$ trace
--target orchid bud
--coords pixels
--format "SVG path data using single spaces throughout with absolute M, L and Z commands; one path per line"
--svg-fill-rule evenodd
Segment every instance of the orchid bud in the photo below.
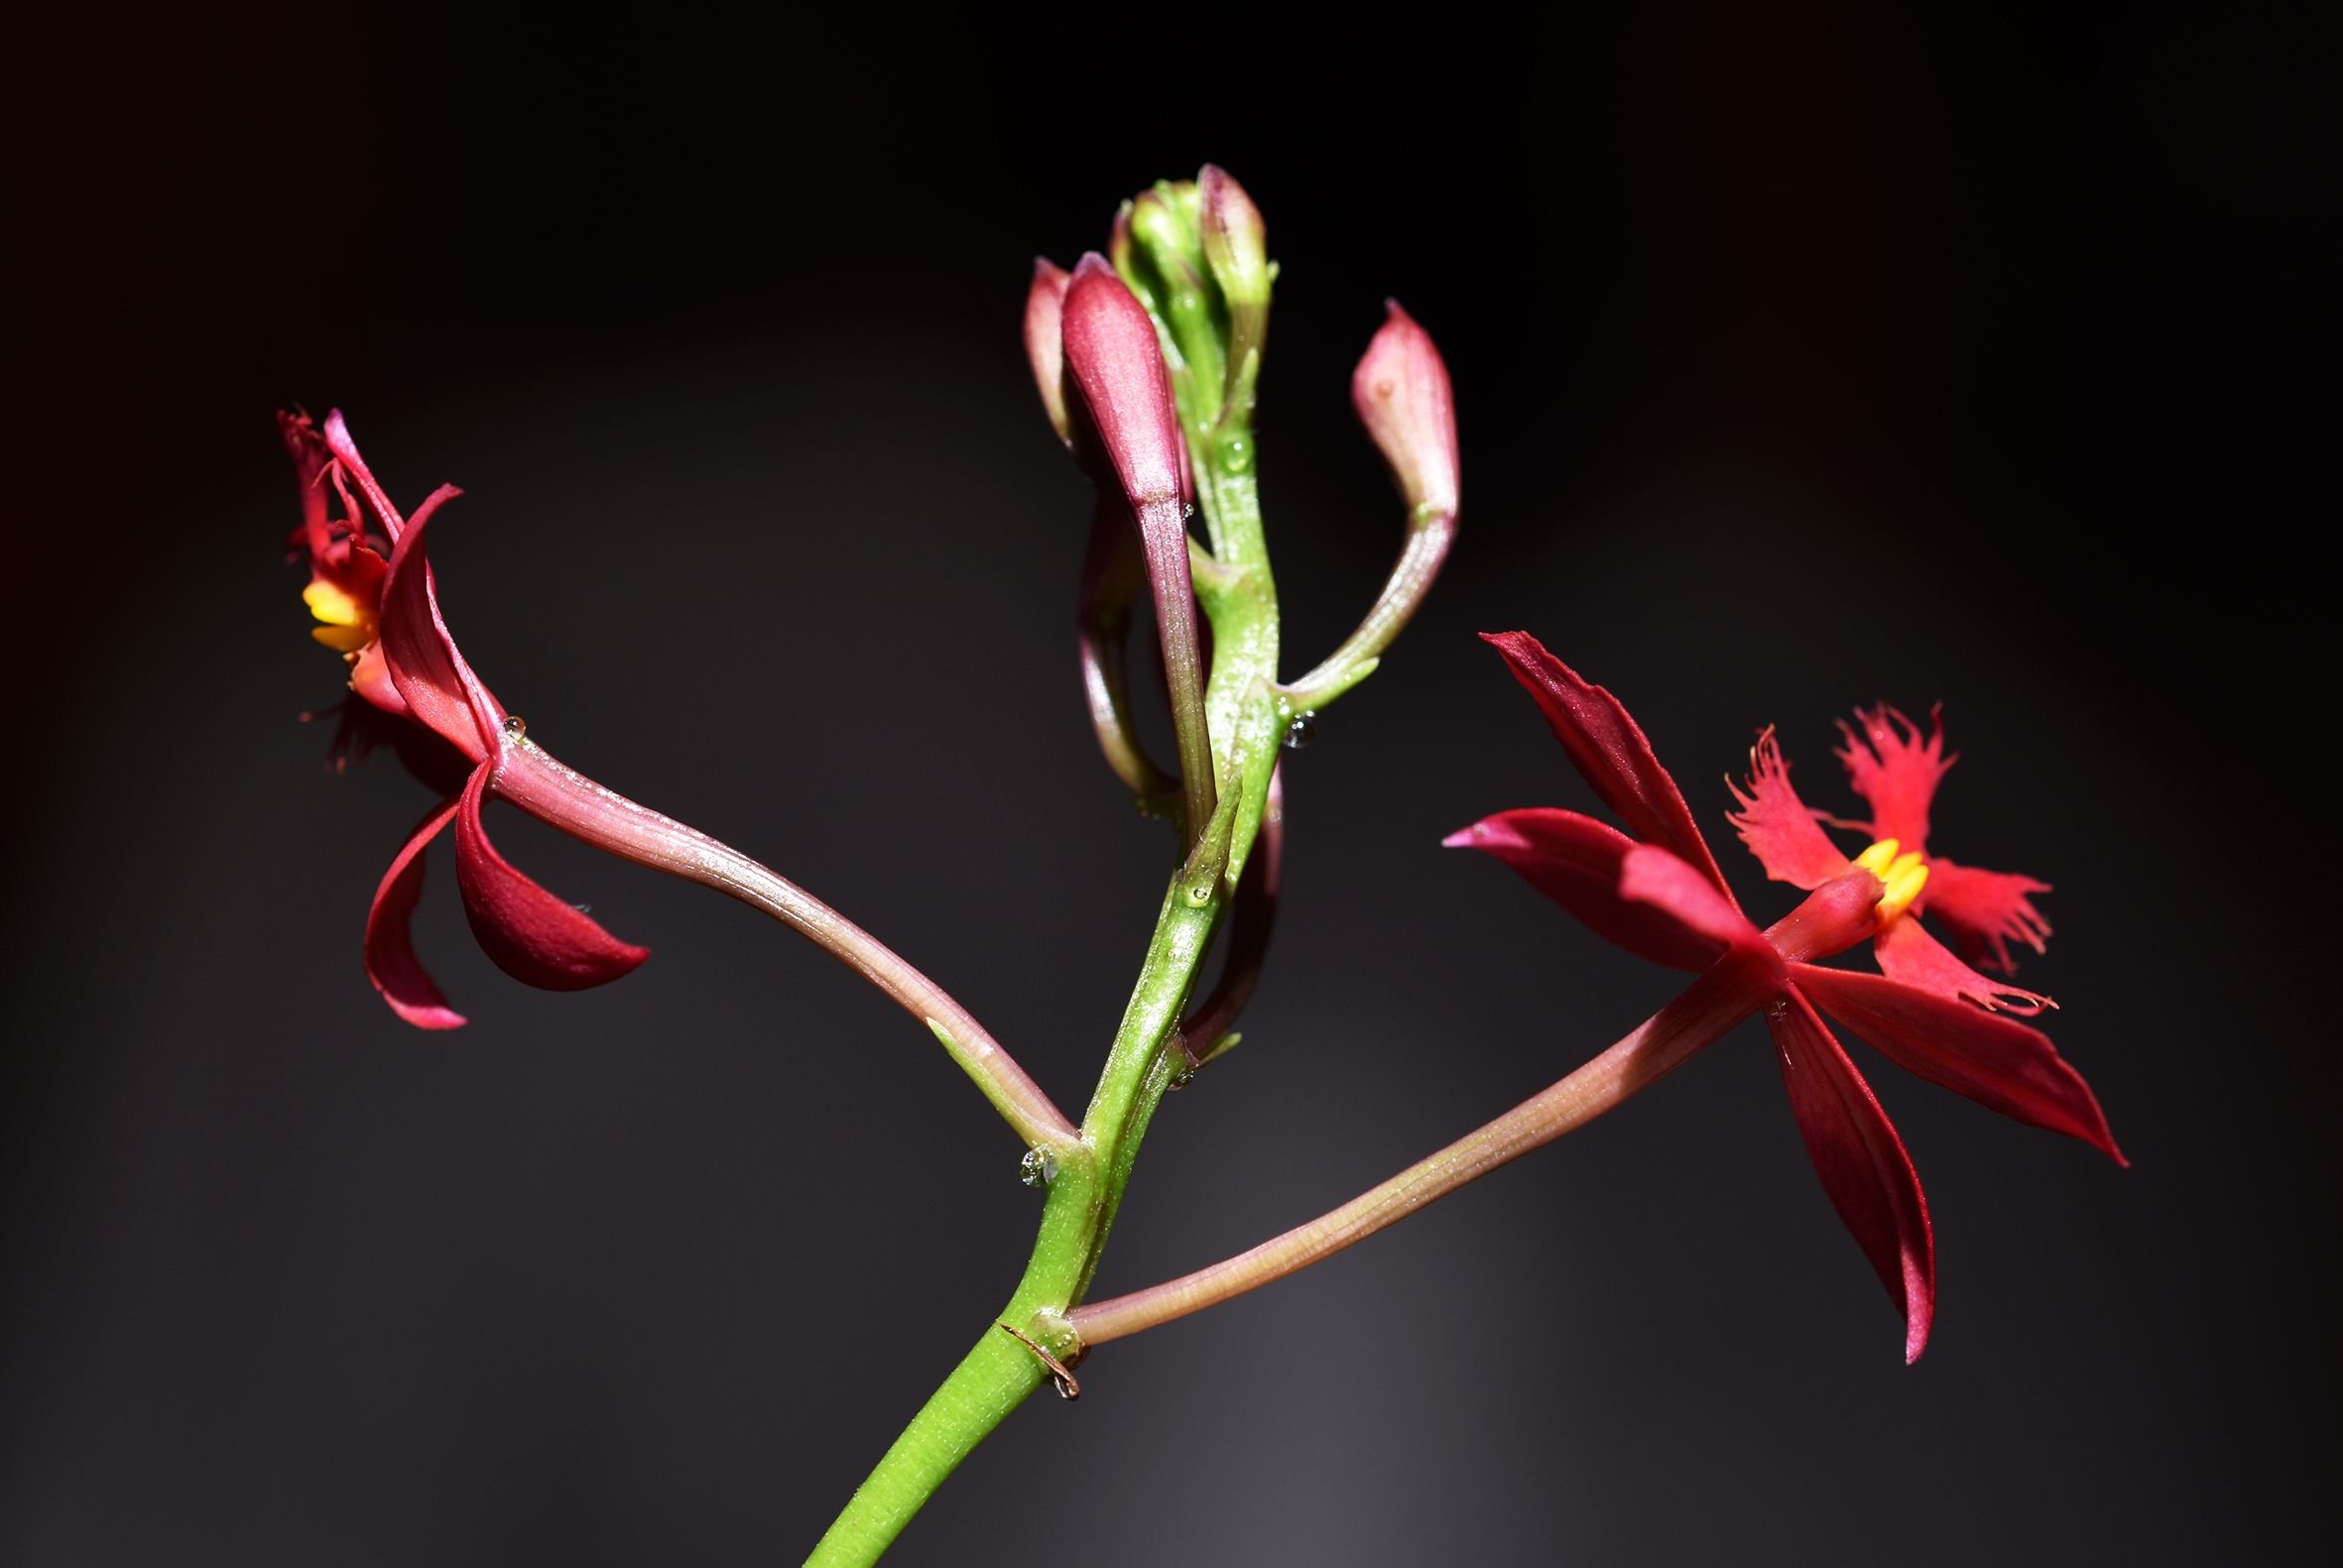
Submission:
M 1068 283 L 1060 305 L 1063 363 L 1120 485 L 1136 513 L 1167 504 L 1176 509 L 1183 490 L 1184 453 L 1165 363 L 1155 326 L 1147 311 L 1103 257 L 1091 252 L 1081 259 Z
M 1266 253 L 1265 228 L 1261 213 L 1241 184 L 1216 166 L 1206 165 L 1197 181 L 1202 248 L 1211 274 L 1232 311 L 1243 306 L 1266 306 L 1273 274 Z
M 1063 360 L 1087 429 L 1104 455 L 1131 511 L 1148 564 L 1179 758 L 1186 837 L 1192 851 L 1213 819 L 1216 800 L 1215 768 L 1204 698 L 1205 672 L 1189 562 L 1186 527 L 1187 458 L 1163 348 L 1151 314 L 1103 257 L 1084 255 L 1071 276 L 1061 306 Z
M 1132 235 L 1161 274 L 1175 286 L 1183 275 L 1199 286 L 1206 267 L 1197 186 L 1191 181 L 1158 181 L 1156 186 L 1134 198 L 1130 205 Z
M 1250 421 L 1275 268 L 1267 258 L 1265 225 L 1259 210 L 1241 184 L 1216 166 L 1206 165 L 1198 178 L 1200 238 L 1209 270 L 1220 291 L 1228 318 L 1224 387 L 1221 394 L 1222 422 Z
M 1228 343 L 1226 314 L 1217 308 L 1216 289 L 1208 267 L 1200 221 L 1200 199 L 1194 182 L 1161 181 L 1126 204 L 1120 226 L 1128 240 L 1117 260 L 1118 271 L 1154 320 L 1161 335 L 1178 411 L 1190 428 L 1199 430 L 1217 421 L 1222 407 Z
M 1352 391 L 1355 410 L 1417 517 L 1452 517 L 1458 508 L 1458 455 L 1450 377 L 1429 335 L 1393 301 L 1387 302 L 1388 315 L 1353 374 Z
M 1060 440 L 1071 447 L 1071 427 L 1064 398 L 1064 369 L 1061 326 L 1063 302 L 1069 284 L 1069 274 L 1046 258 L 1036 258 L 1034 276 L 1026 307 L 1024 329 L 1026 350 L 1047 415 Z

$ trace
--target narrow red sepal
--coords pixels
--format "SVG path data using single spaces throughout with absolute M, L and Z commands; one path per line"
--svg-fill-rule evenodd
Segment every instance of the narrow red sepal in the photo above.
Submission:
M 517 870 L 490 844 L 481 819 L 491 769 L 485 765 L 475 771 L 458 803 L 455 832 L 458 882 L 474 934 L 491 959 L 511 977 L 544 989 L 561 991 L 584 989 L 620 978 L 648 958 L 648 949 L 616 940 L 599 924 Z
M 1765 1015 L 1778 1050 L 1784 1083 L 1813 1165 L 1835 1209 L 1866 1255 L 1907 1323 L 1906 1361 L 1914 1362 L 1924 1349 L 1932 1320 L 1934 1299 L 1932 1232 L 1923 1193 L 1903 1143 L 1865 1082 L 1809 1003 L 1793 989 Z
M 405 522 L 360 455 L 340 411 L 335 409 L 329 411 L 322 427 L 323 438 L 342 470 L 355 482 L 381 526 L 384 537 L 395 546 L 403 532 Z M 355 528 L 361 515 L 353 504 L 348 508 Z
M 1715 942 L 1771 959 L 1774 952 L 1762 933 L 1732 900 L 1682 859 L 1659 845 L 1636 844 L 1625 853 L 1621 865 L 1618 888 L 1621 899 L 1665 911 L 1687 928 Z
M 1595 932 L 1640 957 L 1679 970 L 1703 970 L 1720 957 L 1728 940 L 1688 921 L 1661 899 L 1633 900 L 1622 896 L 1621 872 L 1636 842 L 1609 825 L 1578 813 L 1557 808 L 1527 808 L 1497 813 L 1445 838 L 1444 846 L 1478 849 L 1498 859 Z M 1687 878 L 1705 890 L 1708 885 L 1686 867 Z
M 412 713 L 477 764 L 491 755 L 504 714 L 461 658 L 438 608 L 427 550 L 428 524 L 439 506 L 461 492 L 443 485 L 418 509 L 394 547 L 384 588 L 381 615 L 381 642 L 394 685 Z
M 1482 635 L 1504 658 L 1517 680 L 1533 696 L 1579 773 L 1638 839 L 1665 845 L 1696 869 L 1730 900 L 1730 891 L 1674 781 L 1657 759 L 1641 727 L 1608 690 L 1585 680 L 1525 631 Z
M 1793 972 L 1797 983 L 1825 1011 L 1907 1070 L 2019 1121 L 2076 1138 L 2128 1165 L 2087 1083 L 2044 1034 L 2014 1020 L 1875 975 L 1802 965 Z
M 435 807 L 407 839 L 378 885 L 365 925 L 363 951 L 368 978 L 399 1017 L 418 1027 L 441 1030 L 460 1026 L 467 1021 L 447 1006 L 444 997 L 413 949 L 410 920 L 421 894 L 425 870 L 424 850 L 458 811 L 459 801 L 452 798 Z

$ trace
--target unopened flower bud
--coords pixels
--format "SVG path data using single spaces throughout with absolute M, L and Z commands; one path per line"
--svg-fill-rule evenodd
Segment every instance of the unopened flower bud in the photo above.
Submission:
M 1206 165 L 1201 172 L 1197 183 L 1202 248 L 1210 271 L 1230 308 L 1265 305 L 1269 300 L 1272 274 L 1267 256 L 1265 227 L 1261 213 L 1242 186 L 1217 166 Z
M 1388 315 L 1353 374 L 1352 395 L 1359 419 L 1378 447 L 1411 508 L 1418 516 L 1454 516 L 1458 506 L 1458 454 L 1451 386 L 1447 370 L 1429 335 L 1394 302 L 1387 302 Z
M 1193 281 L 1189 287 L 1200 285 L 1205 268 L 1204 242 L 1200 231 L 1197 189 L 1193 182 L 1159 181 L 1153 188 L 1135 197 L 1129 206 L 1131 235 L 1168 284 L 1178 289 L 1183 278 Z
M 1045 258 L 1036 258 L 1034 276 L 1027 302 L 1024 324 L 1026 350 L 1047 415 L 1061 442 L 1071 445 L 1071 428 L 1064 396 L 1064 367 L 1061 326 L 1063 302 L 1070 282 L 1068 273 Z
M 1103 257 L 1089 252 L 1073 271 L 1060 305 L 1063 362 L 1089 422 L 1135 513 L 1168 503 L 1176 509 L 1183 489 L 1184 455 L 1168 374 L 1155 326 L 1147 311 Z

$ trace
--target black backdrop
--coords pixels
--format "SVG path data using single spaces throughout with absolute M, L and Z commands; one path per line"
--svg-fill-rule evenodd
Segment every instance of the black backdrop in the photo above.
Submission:
M 1033 404 L 1015 333 L 1029 256 L 1095 245 L 1120 195 L 1213 158 L 1248 182 L 1284 265 L 1260 426 L 1293 669 L 1342 635 L 1397 544 L 1397 510 L 1345 408 L 1346 373 L 1392 293 L 1436 333 L 1459 384 L 1467 525 L 1447 579 L 1396 655 L 1291 767 L 1290 900 L 1244 1046 L 1159 1119 L 1104 1270 L 1108 1292 L 1197 1266 L 1316 1212 L 1528 1094 L 1646 1015 L 1672 988 L 1439 836 L 1496 807 L 1587 799 L 1475 630 L 1526 626 L 1635 706 L 1712 829 L 1753 728 L 1777 722 L 1810 791 L 1837 799 L 1828 721 L 1863 699 L 1944 705 L 1961 752 L 1937 816 L 1944 851 L 2054 881 L 2051 957 L 2030 968 L 2138 1165 L 2130 1173 L 1863 1059 L 1914 1151 L 1940 1234 L 1939 1331 L 1918 1367 L 1807 1170 L 1760 1034 L 1746 1030 L 1623 1113 L 1295 1281 L 1095 1355 L 1081 1402 L 1020 1411 L 906 1535 L 903 1562 L 1738 1562 L 2276 1559 L 2335 1472 L 2330 839 L 2316 783 L 2325 594 L 2299 556 L 2320 426 L 2292 382 L 2335 260 L 2314 217 L 2309 39 L 2236 10 L 2018 21 L 1793 5 L 1482 22 L 1452 8 L 1355 9 L 1310 24 L 1225 9 L 1015 16 L 489 20 L 460 7 L 47 19 L 11 61 L 10 731 L 0 1277 L 0 1557 L 14 1563 L 723 1563 L 799 1553 L 1009 1289 L 1036 1216 L 1010 1141 L 921 1031 L 823 958 L 737 908 L 505 820 L 512 857 L 657 956 L 620 986 L 563 998 L 507 983 L 470 946 L 442 860 L 419 937 L 471 1027 L 425 1037 L 377 1005 L 356 964 L 366 897 L 424 795 L 386 760 L 336 780 L 295 714 L 334 691 L 277 548 L 296 512 L 269 411 L 339 404 L 396 495 L 463 483 L 438 544 L 446 608 L 474 662 L 554 751 L 775 863 L 923 962 L 1077 1106 L 1135 969 L 1164 860 L 1091 755 L 1071 663 L 1069 605 L 1086 504 Z M 1784 905 L 1734 850 L 1753 908 Z

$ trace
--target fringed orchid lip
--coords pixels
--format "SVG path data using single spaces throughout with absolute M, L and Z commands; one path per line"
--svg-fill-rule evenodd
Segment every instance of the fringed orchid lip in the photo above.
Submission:
M 1890 821 L 1924 836 L 1931 793 L 1951 762 L 1941 756 L 1941 732 L 1920 741 L 1918 729 L 1895 714 L 1901 726 L 1888 724 L 1885 709 L 1873 712 L 1872 746 L 1849 768 L 1859 789 L 1876 802 L 1874 822 L 1840 822 L 1806 807 L 1789 783 L 1788 766 L 1770 727 L 1751 750 L 1748 780 L 1727 782 L 1737 806 L 1728 819 L 1773 880 L 1811 890 L 1857 866 L 1881 877 L 1884 887 L 1874 953 L 1883 971 L 1904 982 L 1982 1007 L 2031 1015 L 2055 1006 L 2046 996 L 1991 979 L 1938 942 L 1921 924 L 1921 915 L 1941 914 L 1969 955 L 2007 971 L 2007 939 L 2026 940 L 2038 949 L 2048 929 L 2026 896 L 2048 888 L 2030 879 L 1962 868 L 1925 852 L 1924 840 L 1884 833 L 1851 859 L 1824 833 L 1822 822 L 1874 831 Z

